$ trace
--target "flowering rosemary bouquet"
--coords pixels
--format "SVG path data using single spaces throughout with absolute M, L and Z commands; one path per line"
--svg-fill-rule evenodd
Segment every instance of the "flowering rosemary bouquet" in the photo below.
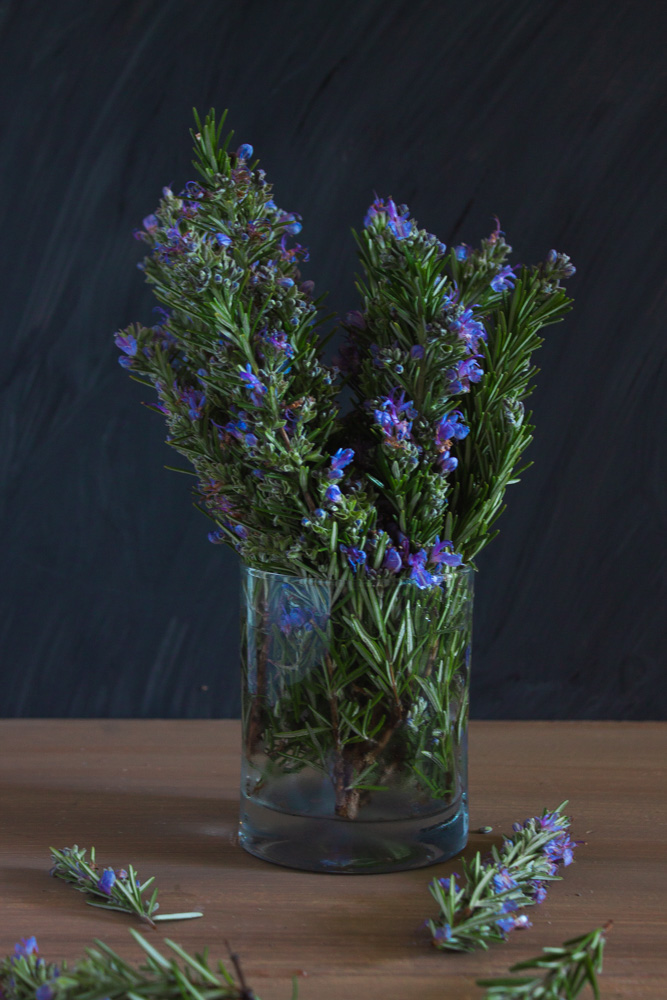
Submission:
M 561 320 L 572 305 L 560 283 L 575 272 L 568 257 L 552 250 L 537 266 L 508 265 L 511 250 L 499 225 L 476 249 L 463 243 L 450 249 L 411 218 L 406 206 L 375 197 L 356 239 L 362 271 L 359 310 L 346 314 L 338 367 L 324 363 L 322 300 L 300 272 L 309 252 L 295 239 L 302 230 L 300 216 L 280 208 L 249 144 L 233 150 L 213 112 L 192 131 L 198 177 L 177 194 L 164 187 L 162 200 L 136 234 L 148 250 L 141 267 L 160 304 L 154 326 L 134 325 L 115 335 L 123 367 L 158 393 L 153 408 L 166 417 L 168 443 L 194 466 L 196 505 L 215 522 L 208 538 L 234 546 L 248 569 L 245 653 L 246 794 L 259 796 L 271 776 L 317 772 L 329 790 L 332 814 L 351 820 L 399 781 L 408 782 L 425 812 L 456 795 L 466 720 L 471 587 L 475 556 L 492 537 L 507 485 L 517 481 L 532 429 L 523 407 L 535 373 L 531 355 L 541 345 L 540 328 Z M 339 398 L 345 386 L 352 402 L 344 413 Z

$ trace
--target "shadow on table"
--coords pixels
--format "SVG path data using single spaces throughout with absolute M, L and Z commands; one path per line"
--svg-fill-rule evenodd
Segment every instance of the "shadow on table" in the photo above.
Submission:
M 3 810 L 0 838 L 4 853 L 24 859 L 27 847 L 31 857 L 35 857 L 35 847 L 44 852 L 45 866 L 49 865 L 49 846 L 95 846 L 100 861 L 117 867 L 132 863 L 138 868 L 146 862 L 177 860 L 207 867 L 255 870 L 279 870 L 239 849 L 237 839 L 239 804 L 237 799 L 170 795 L 126 790 L 56 788 L 49 786 L 11 787 L 6 800 L 10 806 Z M 484 854 L 503 842 L 501 837 L 473 833 L 464 852 L 448 862 L 420 870 L 425 881 L 450 874 L 461 857 L 470 860 L 478 849 Z

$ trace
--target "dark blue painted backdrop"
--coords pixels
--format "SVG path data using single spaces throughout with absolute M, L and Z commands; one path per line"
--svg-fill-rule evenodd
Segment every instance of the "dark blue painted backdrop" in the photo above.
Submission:
M 155 205 L 162 185 L 188 181 L 190 108 L 227 107 L 239 141 L 251 141 L 274 183 L 279 204 L 302 214 L 312 261 L 304 269 L 338 312 L 353 307 L 354 250 L 348 227 L 359 226 L 373 191 L 407 202 L 421 224 L 447 241 L 478 241 L 497 212 L 520 261 L 537 259 L 555 245 L 576 261 L 575 310 L 565 324 L 549 329 L 533 404 L 537 432 L 530 456 L 536 464 L 510 493 L 499 537 L 479 560 L 472 710 L 477 717 L 666 717 L 665 666 L 665 292 L 666 12 L 663 4 L 540 0 L 262 2 L 221 0 L 7 0 L 0 4 L 0 271 L 2 278 L 1 428 L 2 582 L 0 625 L 2 715 L 221 716 L 239 708 L 236 657 L 237 569 L 233 555 L 207 544 L 208 522 L 191 507 L 188 479 L 163 470 L 172 460 L 159 418 L 139 405 L 144 393 L 118 367 L 111 333 L 133 319 L 149 320 L 152 301 L 135 266 L 140 251 L 130 232 Z

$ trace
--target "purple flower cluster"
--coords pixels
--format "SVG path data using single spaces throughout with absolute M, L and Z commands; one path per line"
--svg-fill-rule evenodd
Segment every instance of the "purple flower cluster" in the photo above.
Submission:
M 516 279 L 513 268 L 509 266 L 503 266 L 500 270 L 493 278 L 490 283 L 491 287 L 495 292 L 499 293 L 509 289 L 513 289 Z
M 458 890 L 459 886 L 457 881 L 459 877 L 458 873 L 454 872 L 451 876 L 447 877 L 442 877 L 437 880 L 444 890 L 448 892 L 452 883 L 453 883 L 454 889 Z
M 245 386 L 250 392 L 250 397 L 252 404 L 258 407 L 262 405 L 264 397 L 267 391 L 266 387 L 256 375 L 252 372 L 252 367 L 249 362 L 244 369 L 240 371 L 239 375 Z
M 443 416 L 437 426 L 436 431 L 436 444 L 441 451 L 449 448 L 452 439 L 460 440 L 465 438 L 469 432 L 469 427 L 463 423 L 463 414 L 457 410 L 453 410 Z
M 257 437 L 251 430 L 248 421 L 248 414 L 244 411 L 238 411 L 235 415 L 237 419 L 229 421 L 221 427 L 215 425 L 221 433 L 221 444 L 225 443 L 224 434 L 228 435 L 250 448 L 258 447 L 259 441 Z
M 451 927 L 447 922 L 433 931 L 432 937 L 434 944 L 437 944 L 451 940 L 453 933 Z
M 128 369 L 132 367 L 132 359 L 136 356 L 138 348 L 137 340 L 134 336 L 121 332 L 115 334 L 114 339 L 117 347 L 123 352 L 118 360 L 121 366 Z
M 405 400 L 405 393 L 396 389 L 389 396 L 380 398 L 374 412 L 375 423 L 382 429 L 385 443 L 395 448 L 403 448 L 411 441 L 412 423 L 418 414 L 411 401 Z
M 282 607 L 280 615 L 280 629 L 283 634 L 287 636 L 300 629 L 304 629 L 304 631 L 312 631 L 313 624 L 305 609 L 298 607 Z
M 23 957 L 26 958 L 33 954 L 37 954 L 39 950 L 35 935 L 28 938 L 21 938 L 20 942 L 15 944 L 14 949 L 14 957 L 19 958 Z
M 223 493 L 224 485 L 211 479 L 208 482 L 199 484 L 199 493 L 209 509 L 219 514 L 231 515 L 235 515 L 235 511 L 231 502 Z
M 559 253 L 553 249 L 548 252 L 546 262 L 547 270 L 553 273 L 560 278 L 568 278 L 573 276 L 576 272 L 576 267 L 572 264 L 569 255 Z
M 277 351 L 284 353 L 287 358 L 292 358 L 295 352 L 293 346 L 289 341 L 286 332 L 282 330 L 270 330 L 266 328 L 261 335 L 261 340 L 265 343 L 271 345 Z
M 469 352 L 475 355 L 479 355 L 480 342 L 487 342 L 487 333 L 482 323 L 474 319 L 472 308 L 468 308 L 459 316 L 449 322 L 449 328 L 458 335 L 459 338 L 464 341 Z
M 276 220 L 279 225 L 284 227 L 286 233 L 293 235 L 297 235 L 302 229 L 301 221 L 301 216 L 296 213 L 289 213 L 280 211 Z
M 35 936 L 27 938 L 22 938 L 20 942 L 15 944 L 14 949 L 14 953 L 10 960 L 11 964 L 16 963 L 18 959 L 22 958 L 27 959 L 34 955 L 38 954 L 39 950 Z M 42 983 L 35 989 L 35 996 L 36 1000 L 52 1000 L 56 995 L 56 990 L 53 988 L 54 984 L 54 980 L 60 976 L 60 971 L 57 966 L 52 965 L 50 971 L 52 978 L 50 981 Z M 39 957 L 36 961 L 36 967 L 44 966 L 44 960 Z M 11 987 L 15 985 L 14 977 L 10 977 L 10 983 Z M 0 984 L 0 998 L 5 996 Z
M 439 452 L 438 465 L 442 473 L 449 473 L 458 467 L 458 459 L 450 454 L 450 450 L 453 440 L 462 440 L 469 434 L 469 427 L 463 423 L 463 416 L 460 411 L 454 410 L 444 415 L 436 427 L 435 441 L 436 447 Z
M 377 217 L 382 216 L 386 219 L 386 226 L 397 239 L 403 239 L 411 236 L 413 231 L 413 222 L 409 218 L 409 213 L 406 206 L 401 205 L 402 215 L 391 197 L 385 202 L 376 196 L 375 200 L 368 209 L 364 221 L 364 226 L 368 228 Z
M 423 548 L 407 557 L 407 563 L 411 568 L 410 579 L 416 584 L 419 589 L 426 589 L 441 583 L 444 577 L 440 573 L 431 571 L 427 568 L 429 561 L 428 554 Z
M 480 382 L 484 374 L 483 370 L 475 358 L 468 358 L 460 361 L 451 369 L 446 372 L 446 377 L 450 380 L 446 391 L 450 395 L 458 395 L 470 391 L 470 384 Z
M 339 448 L 331 460 L 331 467 L 327 474 L 329 480 L 336 481 L 341 479 L 344 474 L 343 470 L 351 463 L 354 457 L 354 450 L 349 448 L 345 449 Z
M 437 568 L 444 565 L 454 567 L 462 565 L 462 559 L 461 555 L 453 551 L 453 543 L 449 540 L 440 541 L 438 536 L 430 552 L 422 548 L 412 553 L 409 539 L 401 534 L 399 547 L 390 544 L 386 547 L 382 567 L 386 570 L 395 574 L 400 572 L 404 568 L 410 568 L 410 580 L 421 589 L 439 585 L 444 580 L 444 576 Z
M 232 532 L 240 539 L 244 541 L 248 538 L 248 532 L 245 526 L 241 524 L 234 524 L 227 520 L 223 521 L 224 528 Z M 218 528 L 208 533 L 208 540 L 213 544 L 220 544 L 227 541 L 227 534 L 222 528 Z
M 355 573 L 359 567 L 365 564 L 367 559 L 367 555 L 365 551 L 353 546 L 348 546 L 341 543 L 339 546 L 339 550 L 346 556 L 349 564 Z
M 188 406 L 188 413 L 189 419 L 193 422 L 199 420 L 203 417 L 206 400 L 205 392 L 191 388 L 179 390 L 178 391 L 180 401 Z

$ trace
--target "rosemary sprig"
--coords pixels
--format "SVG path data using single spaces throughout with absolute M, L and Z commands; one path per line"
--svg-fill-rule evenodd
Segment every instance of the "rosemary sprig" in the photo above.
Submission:
M 135 967 L 126 962 L 106 944 L 95 938 L 95 947 L 85 949 L 86 957 L 69 969 L 65 960 L 59 966 L 37 957 L 38 947 L 35 938 L 24 939 L 15 946 L 14 955 L 0 961 L 0 995 L 6 1000 L 95 1000 L 102 998 L 109 1000 L 180 1000 L 185 997 L 189 1000 L 257 1000 L 255 993 L 246 985 L 237 955 L 230 953 L 230 960 L 236 972 L 238 983 L 220 960 L 214 970 L 208 961 L 208 949 L 193 956 L 168 938 L 164 943 L 182 962 L 171 956 L 167 957 L 131 928 L 130 933 L 146 954 L 146 964 Z
M 87 849 L 75 846 L 58 850 L 50 847 L 53 863 L 50 874 L 67 882 L 93 898 L 86 901 L 88 905 L 108 910 L 114 910 L 137 915 L 154 928 L 157 921 L 189 919 L 203 916 L 201 912 L 190 912 L 155 915 L 160 906 L 157 900 L 158 889 L 154 889 L 149 900 L 142 897 L 155 880 L 153 876 L 141 884 L 134 866 L 129 865 L 128 870 L 120 869 L 116 871 L 110 867 L 102 868 L 96 863 L 94 846 L 90 850 L 90 861 L 86 860 Z
M 571 820 L 562 813 L 565 801 L 555 810 L 514 825 L 514 836 L 505 839 L 501 848 L 494 847 L 485 859 L 478 851 L 471 862 L 463 862 L 463 884 L 457 884 L 458 875 L 433 880 L 428 888 L 441 909 L 438 920 L 427 920 L 434 946 L 441 950 L 472 951 L 478 947 L 487 949 L 490 942 L 504 940 L 508 932 L 516 928 L 530 926 L 527 915 L 515 915 L 517 910 L 542 902 L 546 895 L 546 883 L 558 879 L 558 866 L 571 864 L 574 843 L 567 833 Z
M 510 968 L 512 972 L 527 969 L 545 969 L 544 975 L 483 980 L 478 980 L 477 985 L 488 988 L 485 1000 L 574 1000 L 587 983 L 591 986 L 594 996 L 598 1000 L 600 995 L 596 975 L 601 972 L 606 933 L 612 925 L 608 923 L 588 933 L 564 942 L 561 947 L 543 949 L 543 955 L 515 964 Z

